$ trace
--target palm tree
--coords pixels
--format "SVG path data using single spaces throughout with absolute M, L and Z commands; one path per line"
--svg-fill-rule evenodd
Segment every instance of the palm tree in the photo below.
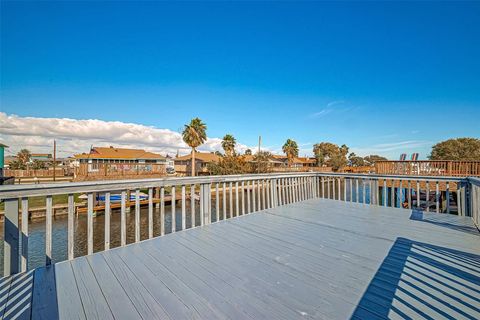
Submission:
M 192 161 L 191 175 L 195 177 L 195 156 L 196 148 L 203 144 L 206 140 L 206 131 L 207 127 L 205 123 L 203 123 L 201 119 L 197 118 L 193 118 L 189 124 L 185 125 L 182 134 L 183 140 L 188 146 L 192 148 L 192 157 L 191 161 Z
M 284 144 L 282 148 L 283 152 L 287 155 L 288 163 L 288 164 L 290 168 L 293 161 L 293 157 L 294 158 L 298 156 L 298 151 L 299 151 L 297 143 L 293 140 L 289 139 L 288 138 L 285 144 Z
M 231 134 L 226 134 L 223 138 L 222 145 L 223 150 L 224 148 L 225 153 L 227 156 L 231 156 L 233 155 L 235 150 L 236 140 Z

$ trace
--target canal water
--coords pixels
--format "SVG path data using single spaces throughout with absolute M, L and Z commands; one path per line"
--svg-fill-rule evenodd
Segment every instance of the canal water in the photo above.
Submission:
M 28 265 L 29 269 L 45 265 L 45 254 L 45 218 L 39 218 L 29 221 Z M 52 262 L 59 262 L 67 259 L 68 219 L 66 214 L 53 216 L 52 233 Z M 87 214 L 81 214 L 75 217 L 74 233 L 75 237 L 74 244 L 75 256 L 87 255 Z M 101 212 L 93 218 L 94 240 L 94 252 L 103 251 L 104 245 L 105 215 Z M 119 247 L 120 243 L 121 216 L 120 209 L 112 210 L 110 221 L 110 248 Z M 126 211 L 126 228 L 127 244 L 135 242 L 135 210 L 132 206 L 130 212 Z M 142 206 L 140 212 L 140 232 L 141 240 L 148 239 L 148 206 Z M 161 231 L 160 210 L 154 203 L 153 212 L 153 237 L 159 236 Z M 175 211 L 176 221 L 176 230 L 182 230 L 182 208 L 181 201 L 176 201 Z M 171 205 L 165 204 L 165 233 L 171 233 Z M 191 201 L 187 198 L 186 205 L 186 227 L 191 228 Z M 3 262 L 3 223 L 0 223 L 0 262 Z M 200 225 L 200 208 L 199 201 L 195 201 L 195 217 L 196 225 Z M 216 202 L 212 191 L 212 217 L 215 222 Z M 227 217 L 231 217 L 228 192 L 226 207 Z M 220 215 L 223 216 L 223 199 L 220 192 Z M 235 213 L 235 191 L 232 198 L 233 202 L 233 210 Z M 3 263 L 0 263 L 0 274 L 3 274 Z M 247 204 L 247 197 L 245 193 L 245 207 Z M 254 201 L 251 197 L 251 206 Z M 240 201 L 240 211 L 242 210 Z
M 29 261 L 28 268 L 33 268 L 45 265 L 45 219 L 35 219 L 29 222 Z M 67 228 L 68 222 L 67 215 L 58 215 L 53 218 L 52 235 L 52 262 L 59 262 L 67 259 L 67 239 L 68 233 Z M 74 248 L 75 256 L 87 255 L 87 218 L 85 214 L 81 214 L 75 218 L 74 236 L 75 234 Z M 105 216 L 101 213 L 93 218 L 94 240 L 94 252 L 104 251 L 104 240 Z M 112 210 L 110 229 L 110 248 L 120 247 L 120 210 Z M 134 206 L 126 214 L 127 243 L 133 243 L 135 239 L 135 219 Z M 140 226 L 141 240 L 148 239 L 148 208 L 142 206 L 140 216 Z M 160 235 L 160 209 L 154 205 L 153 224 L 154 237 Z M 169 233 L 171 229 L 171 205 L 165 205 L 165 233 Z M 370 203 L 370 191 L 367 183 L 364 188 L 360 184 L 359 189 L 359 202 L 363 202 L 363 193 L 365 192 L 366 203 Z M 181 201 L 176 201 L 176 230 L 181 230 Z M 190 198 L 186 203 L 186 225 L 188 229 L 191 225 L 191 217 Z M 198 201 L 195 202 L 196 224 L 200 223 L 200 210 Z M 214 192 L 212 192 L 212 212 L 213 220 L 216 220 L 215 214 L 216 210 Z M 3 261 L 3 231 L 0 235 L 0 261 Z M 356 199 L 356 190 L 354 185 L 353 190 L 349 191 L 349 187 L 347 183 L 347 199 L 350 200 L 350 193 Z M 230 217 L 229 196 L 227 192 L 227 203 L 226 207 L 227 217 Z M 222 193 L 220 193 L 220 215 L 223 215 L 223 204 Z M 233 209 L 235 212 L 235 191 L 233 197 Z M 0 274 L 3 274 L 3 263 L 0 263 Z M 341 188 L 341 199 L 344 197 L 342 183 Z M 338 199 L 338 189 L 335 185 L 336 198 Z M 333 190 L 331 189 L 329 198 L 333 198 Z M 245 193 L 245 207 L 247 204 L 247 197 Z M 0 225 L 2 231 L 4 225 Z M 240 201 L 240 212 L 242 207 Z M 324 196 L 327 197 L 327 191 Z

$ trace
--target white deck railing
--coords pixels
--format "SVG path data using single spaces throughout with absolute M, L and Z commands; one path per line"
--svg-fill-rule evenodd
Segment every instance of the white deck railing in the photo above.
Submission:
M 208 224 L 257 211 L 318 197 L 374 205 L 450 213 L 456 211 L 460 215 L 472 216 L 478 226 L 480 211 L 480 179 L 471 178 L 418 176 L 390 176 L 307 172 L 309 173 L 295 173 L 169 178 L 151 179 L 27 185 L 12 185 L 0 186 L 0 200 L 4 201 L 5 211 L 4 228 L 4 274 L 8 275 L 27 270 L 28 262 L 29 218 L 29 197 L 45 197 L 45 262 L 48 266 L 52 261 L 52 240 L 53 196 L 66 195 L 68 202 L 67 208 L 68 220 L 67 255 L 68 259 L 74 259 L 75 223 L 76 215 L 75 195 L 86 194 L 87 242 L 87 254 L 92 254 L 94 250 L 94 212 L 104 213 L 104 250 L 110 250 L 110 219 L 113 209 L 118 208 L 120 212 L 120 246 L 126 246 L 127 240 L 126 214 L 130 207 L 130 191 L 134 194 L 133 201 L 135 242 L 140 241 L 140 205 L 148 206 L 148 238 Z M 160 233 L 154 236 L 154 214 L 159 214 L 156 218 L 160 220 Z M 95 205 L 98 193 L 104 195 L 103 205 Z M 117 192 L 120 196 L 120 203 L 113 203 L 110 198 Z M 165 203 L 171 201 L 170 212 L 166 212 Z M 145 191 L 148 195 L 141 201 L 140 191 Z M 166 230 L 166 217 L 170 219 L 170 229 Z M 451 207 L 451 198 L 455 199 L 455 210 Z M 199 208 L 199 220 L 196 219 L 196 208 Z M 214 211 L 212 204 L 215 200 Z
M 286 197 L 287 187 L 289 191 L 289 203 L 315 197 L 317 176 L 313 173 L 286 173 L 282 174 L 269 174 L 171 178 L 50 184 L 0 186 L 0 200 L 4 201 L 5 210 L 4 217 L 4 274 L 8 275 L 27 270 L 28 262 L 29 218 L 29 197 L 45 197 L 45 264 L 50 264 L 52 260 L 52 238 L 53 196 L 66 195 L 68 200 L 68 224 L 67 251 L 68 259 L 74 259 L 75 194 L 85 194 L 87 199 L 86 211 L 87 217 L 87 254 L 92 254 L 94 250 L 94 212 L 102 211 L 105 215 L 104 250 L 110 249 L 110 219 L 113 205 L 111 199 L 112 193 L 119 193 L 121 197 L 119 208 L 121 217 L 120 228 L 120 246 L 127 245 L 126 213 L 130 208 L 130 191 L 135 195 L 132 200 L 135 218 L 135 242 L 140 241 L 140 208 L 142 204 L 148 206 L 148 239 L 153 237 L 154 204 L 159 206 L 160 235 L 190 228 L 273 207 L 287 203 Z M 177 201 L 181 202 L 181 226 L 177 231 Z M 104 205 L 96 206 L 96 194 L 104 194 Z M 170 230 L 165 230 L 166 215 L 170 215 Z M 144 190 L 149 194 L 143 202 L 140 197 L 140 190 Z M 165 204 L 168 199 L 171 204 L 171 212 L 165 212 Z M 196 201 L 199 201 L 199 222 L 196 218 Z M 212 212 L 212 193 L 214 193 L 215 208 L 215 212 Z M 190 217 L 187 217 L 187 205 L 189 210 Z M 154 189 L 159 191 L 155 198 Z M 192 222 L 187 226 L 187 219 Z M 223 203 L 220 207 L 220 197 Z

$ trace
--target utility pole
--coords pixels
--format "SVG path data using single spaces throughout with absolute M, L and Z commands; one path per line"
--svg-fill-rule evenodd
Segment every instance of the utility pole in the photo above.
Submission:
M 53 181 L 57 180 L 56 179 L 56 141 L 54 138 L 53 153 Z
M 258 153 L 260 153 L 261 149 L 261 136 L 259 136 L 259 138 L 258 142 L 259 140 L 258 145 Z

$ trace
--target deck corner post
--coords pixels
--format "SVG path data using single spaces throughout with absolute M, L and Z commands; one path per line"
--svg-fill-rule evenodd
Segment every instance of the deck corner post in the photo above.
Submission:
M 473 199 L 473 189 L 471 184 L 467 179 L 466 181 L 462 183 L 464 187 L 463 197 L 464 199 L 464 210 L 465 216 L 472 217 L 473 217 L 472 211 Z
M 211 207 L 211 199 L 210 195 L 211 189 L 211 184 L 206 183 L 208 184 L 201 184 L 200 189 L 201 187 L 201 196 L 202 200 L 201 203 L 203 216 L 201 218 L 203 221 L 203 225 L 207 225 L 211 223 L 210 215 Z
M 462 182 L 459 182 L 457 188 L 457 201 L 459 202 L 458 207 L 458 212 L 459 216 L 466 216 L 468 215 L 467 208 L 466 187 L 466 183 Z
M 272 185 L 271 183 L 272 189 L 272 199 L 273 207 L 277 207 L 277 189 L 276 191 L 277 186 L 276 179 L 272 179 Z
M 5 205 L 4 222 L 4 276 L 8 276 L 12 274 L 18 273 L 20 270 L 19 255 L 20 251 L 19 234 L 19 205 L 17 197 L 12 199 L 6 199 L 4 202 Z

